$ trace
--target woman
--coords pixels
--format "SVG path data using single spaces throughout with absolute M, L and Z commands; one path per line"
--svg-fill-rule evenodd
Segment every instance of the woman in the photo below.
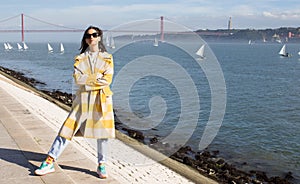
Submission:
M 107 174 L 105 168 L 106 157 L 105 152 L 107 149 L 107 138 L 115 138 L 114 117 L 112 103 L 112 92 L 109 86 L 111 84 L 113 75 L 113 60 L 112 55 L 107 53 L 102 40 L 103 34 L 102 30 L 96 27 L 90 26 L 85 31 L 81 43 L 81 54 L 75 57 L 74 70 L 73 76 L 78 87 L 72 106 L 72 109 L 60 130 L 49 151 L 46 160 L 42 162 L 41 166 L 35 171 L 35 175 L 44 175 L 55 171 L 53 163 L 58 158 L 74 135 L 81 135 L 88 138 L 97 138 L 98 162 L 97 172 L 100 178 L 107 178 Z

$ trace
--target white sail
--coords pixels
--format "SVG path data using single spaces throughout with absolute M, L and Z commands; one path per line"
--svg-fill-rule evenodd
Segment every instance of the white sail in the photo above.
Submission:
M 109 36 L 106 36 L 106 46 L 109 47 L 110 47 L 110 40 Z
M 62 43 L 60 43 L 60 52 L 63 53 L 64 53 L 64 47 Z
M 7 43 L 4 43 L 4 46 L 5 50 L 9 50 Z
M 158 40 L 159 39 L 155 38 L 153 46 L 157 47 L 158 45 Z
M 286 54 L 286 46 L 285 43 L 279 52 L 279 55 L 285 56 Z
M 204 53 L 205 45 L 202 45 L 196 53 L 196 55 L 201 56 L 199 57 L 203 59 L 204 57 L 205 59 Z
M 25 42 L 23 42 L 23 46 L 24 50 L 27 50 L 29 48 Z
M 265 37 L 263 37 L 263 41 L 264 43 L 267 42 Z
M 113 37 L 111 37 L 110 42 L 110 46 L 113 50 L 115 47 L 115 43 Z
M 48 43 L 47 47 L 48 45 L 48 51 L 49 53 L 53 52 L 53 50 L 52 46 Z
M 8 42 L 7 45 L 9 50 L 13 49 L 13 48 Z
M 18 50 L 22 50 L 23 48 L 18 42 L 17 44 Z
M 106 41 L 105 42 L 107 47 L 109 47 L 113 49 L 115 48 L 115 44 L 114 39 L 112 36 L 108 36 L 107 34 L 106 39 Z
M 286 49 L 286 45 L 285 43 L 279 52 L 279 55 L 285 57 L 291 57 L 292 55 L 287 52 Z

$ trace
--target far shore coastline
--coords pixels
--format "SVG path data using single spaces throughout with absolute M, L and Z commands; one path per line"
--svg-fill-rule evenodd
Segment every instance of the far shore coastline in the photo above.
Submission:
M 270 177 L 263 171 L 252 170 L 248 172 L 240 170 L 235 166 L 228 163 L 222 158 L 218 157 L 219 150 L 204 150 L 200 152 L 192 150 L 190 146 L 184 146 L 179 148 L 177 152 L 173 154 L 170 158 L 174 161 L 181 163 L 187 166 L 194 171 L 199 173 L 220 183 L 261 183 L 288 184 L 293 183 L 294 179 L 291 172 L 287 171 L 281 176 L 274 176 Z M 3 75 L 17 82 L 22 85 L 26 85 L 42 93 L 46 96 L 48 100 L 57 104 L 57 105 L 62 104 L 61 107 L 69 111 L 72 104 L 72 94 L 70 94 L 58 91 L 50 91 L 38 90 L 35 85 L 45 84 L 32 78 L 25 77 L 23 73 L 11 70 L 0 66 L 0 75 Z M 118 120 L 118 117 L 115 117 L 116 123 L 116 130 L 117 130 L 128 137 L 132 138 L 145 145 L 145 137 L 142 132 L 131 129 L 127 127 Z M 155 144 L 159 138 L 159 137 L 154 136 L 150 138 L 146 141 L 151 143 L 146 145 L 163 154 L 164 149 L 169 149 L 160 145 Z M 124 136 L 120 134 L 118 138 Z M 244 164 L 247 164 L 246 160 Z M 176 169 L 172 168 L 176 171 Z

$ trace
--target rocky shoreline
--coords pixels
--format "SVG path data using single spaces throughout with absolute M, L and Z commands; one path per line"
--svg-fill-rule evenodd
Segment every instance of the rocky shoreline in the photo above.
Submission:
M 195 169 L 200 173 L 221 183 L 243 184 L 247 183 L 260 184 L 268 183 L 273 184 L 291 184 L 295 181 L 292 173 L 288 171 L 286 173 L 284 176 L 276 176 L 268 177 L 266 172 L 253 170 L 248 172 L 240 170 L 235 166 L 226 162 L 224 159 L 218 156 L 219 151 L 217 150 L 214 151 L 206 150 L 199 152 L 193 150 L 188 146 L 180 147 L 177 152 L 171 155 L 170 158 L 189 166 Z M 142 132 L 130 129 L 125 127 L 116 116 L 116 129 L 141 142 L 146 144 L 147 141 L 149 147 L 153 148 L 162 153 L 166 152 L 166 150 L 170 149 L 168 145 L 162 145 L 156 144 L 160 138 L 155 136 L 145 138 L 144 134 Z M 34 88 L 38 85 L 47 85 L 44 83 L 36 80 L 32 78 L 25 77 L 23 73 L 14 71 L 0 66 L 0 71 L 9 75 L 25 83 Z M 73 105 L 72 104 L 72 94 L 70 94 L 58 91 L 49 91 L 41 90 L 42 92 L 63 103 L 69 106 Z M 244 165 L 248 164 L 245 161 Z

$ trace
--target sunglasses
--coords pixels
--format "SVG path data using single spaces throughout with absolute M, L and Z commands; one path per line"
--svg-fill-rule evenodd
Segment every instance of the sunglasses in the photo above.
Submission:
M 96 33 L 89 34 L 88 33 L 83 36 L 86 38 L 91 38 L 91 36 L 94 38 L 98 37 L 99 35 L 100 34 Z

